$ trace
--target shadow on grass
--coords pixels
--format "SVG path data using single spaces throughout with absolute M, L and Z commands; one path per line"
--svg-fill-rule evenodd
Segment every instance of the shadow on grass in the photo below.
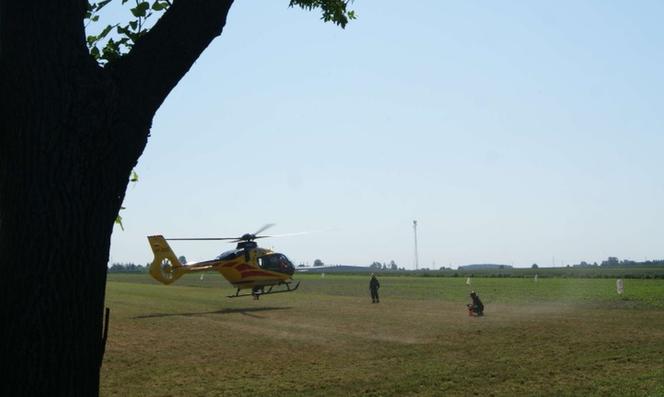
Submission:
M 156 318 L 176 316 L 182 316 L 189 317 L 205 315 L 224 314 L 233 314 L 237 313 L 256 318 L 264 318 L 255 314 L 251 314 L 255 312 L 286 310 L 292 309 L 290 307 L 253 307 L 249 308 L 228 308 L 214 311 L 202 312 L 171 313 L 156 313 L 136 316 L 131 319 L 137 319 Z

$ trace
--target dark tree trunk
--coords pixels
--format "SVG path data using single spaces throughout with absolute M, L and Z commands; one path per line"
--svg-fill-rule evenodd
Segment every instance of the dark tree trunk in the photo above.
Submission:
M 122 202 L 130 173 L 146 144 L 152 117 L 167 95 L 211 40 L 220 33 L 232 1 L 196 0 L 176 2 L 154 29 L 138 43 L 132 52 L 115 64 L 102 68 L 89 56 L 84 42 L 83 14 L 86 1 L 28 2 L 0 0 L 0 314 L 0 396 L 41 395 L 89 396 L 98 394 L 102 349 L 103 310 L 108 257 L 113 223 Z
M 14 32 L 25 32 L 26 39 L 38 32 L 37 39 L 20 41 L 2 40 L 2 134 L 0 140 L 0 254 L 2 259 L 0 289 L 3 314 L 1 341 L 2 372 L 1 395 L 94 395 L 98 394 L 102 347 L 101 343 L 106 269 L 113 222 L 123 198 L 128 176 L 145 142 L 149 125 L 141 125 L 142 134 L 133 134 L 135 142 L 124 142 L 125 148 L 118 148 L 113 139 L 117 93 L 110 80 L 89 56 L 79 40 L 72 40 L 81 34 L 82 2 L 71 7 L 53 4 L 41 11 L 23 9 L 20 5 L 3 7 L 2 23 L 10 23 L 9 16 L 15 16 L 23 22 Z M 27 12 L 31 13 L 32 21 L 21 17 Z M 78 15 L 78 23 L 70 27 L 65 21 L 76 21 Z M 59 20 L 62 26 L 49 26 Z M 43 13 L 54 19 L 51 23 Z

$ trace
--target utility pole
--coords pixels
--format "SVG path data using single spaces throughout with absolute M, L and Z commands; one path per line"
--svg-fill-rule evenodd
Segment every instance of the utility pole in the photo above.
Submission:
M 417 235 L 417 221 L 413 219 L 414 239 L 414 243 L 415 263 L 415 270 L 418 270 L 418 261 L 419 263 L 418 254 Z

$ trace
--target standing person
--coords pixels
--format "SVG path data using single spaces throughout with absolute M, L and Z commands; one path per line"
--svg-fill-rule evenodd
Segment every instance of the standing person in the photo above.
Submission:
M 469 315 L 483 316 L 484 305 L 474 290 L 470 294 L 471 300 L 472 298 L 472 303 L 467 305 L 469 313 Z
M 380 284 L 375 275 L 372 272 L 369 287 L 371 293 L 372 303 L 379 303 L 379 299 L 378 290 L 380 288 Z

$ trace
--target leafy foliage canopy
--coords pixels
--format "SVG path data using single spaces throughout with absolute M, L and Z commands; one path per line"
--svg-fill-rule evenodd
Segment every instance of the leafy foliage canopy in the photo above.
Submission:
M 119 23 L 107 24 L 99 33 L 86 36 L 86 42 L 91 54 L 99 64 L 103 65 L 117 58 L 130 51 L 136 41 L 149 30 L 149 28 L 172 4 L 171 0 L 120 0 L 122 5 L 129 4 L 130 19 L 125 23 Z M 348 22 L 356 18 L 355 10 L 349 10 L 347 5 L 354 0 L 290 0 L 289 7 L 297 6 L 306 10 L 320 9 L 322 13 L 321 19 L 325 22 L 332 22 L 344 29 Z M 88 1 L 87 9 L 85 15 L 86 27 L 91 23 L 97 23 L 100 19 L 100 11 L 108 5 L 112 0 Z

